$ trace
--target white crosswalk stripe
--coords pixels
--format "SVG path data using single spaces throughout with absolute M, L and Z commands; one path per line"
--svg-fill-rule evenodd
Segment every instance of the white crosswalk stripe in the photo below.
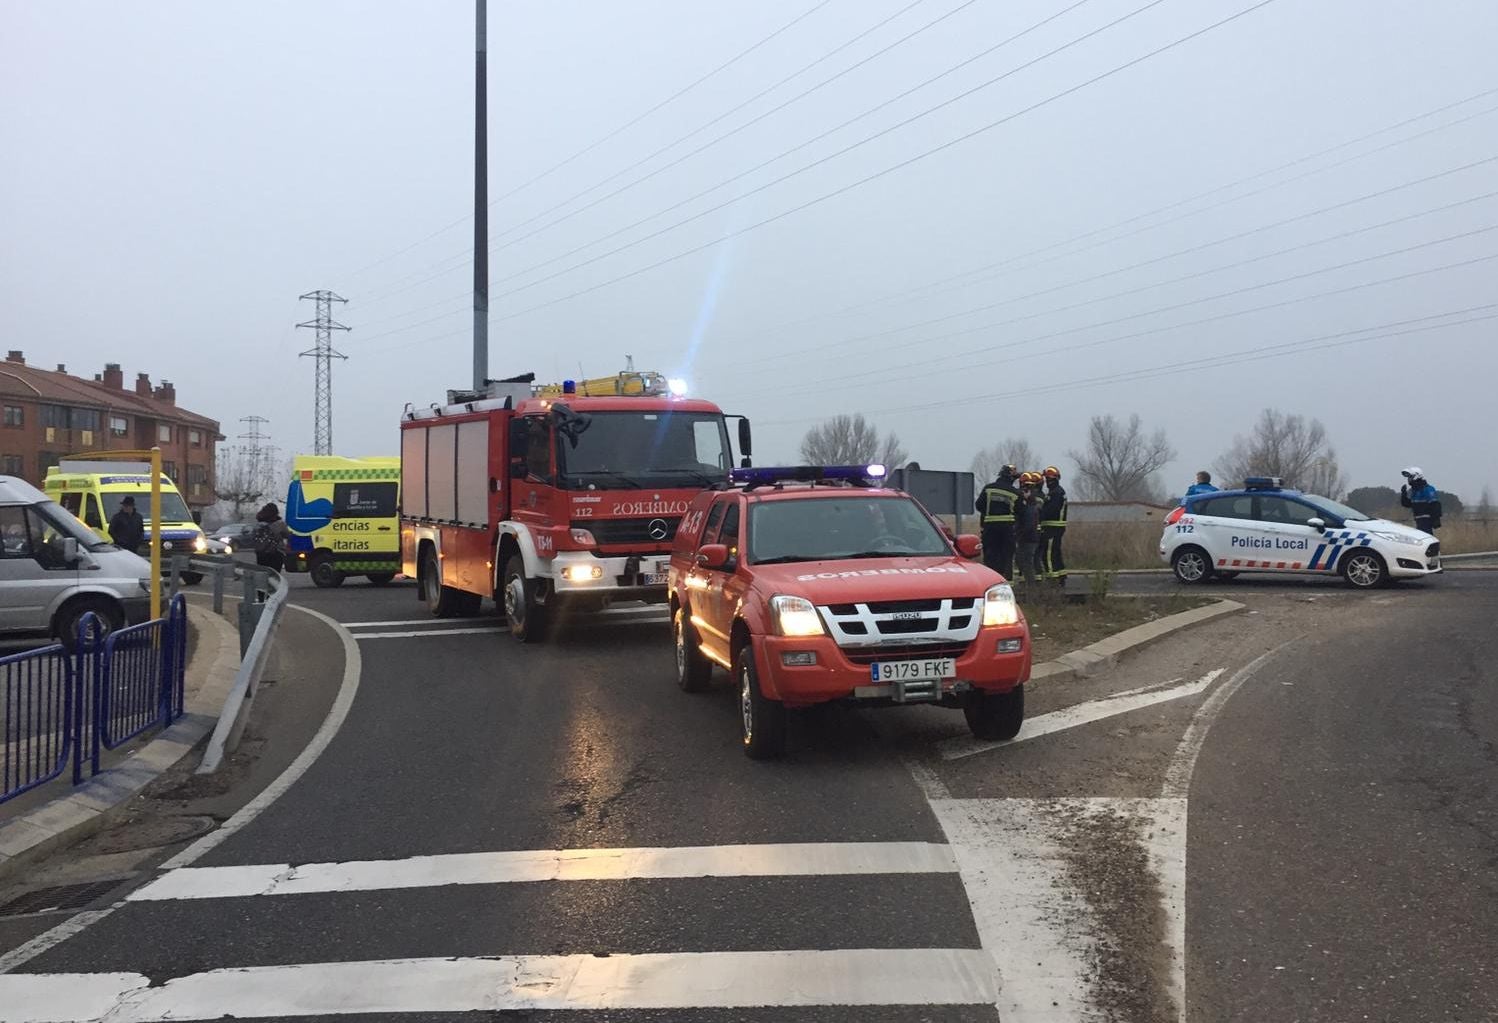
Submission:
M 409 957 L 337 961 L 337 944 L 328 945 L 332 961 L 273 964 L 222 962 L 211 954 L 177 976 L 153 979 L 135 972 L 0 974 L 0 1023 L 75 1021 L 122 1023 L 227 1017 L 264 1019 L 322 1015 L 548 1010 L 685 1010 L 884 1006 L 893 1007 L 994 1006 L 1000 997 L 999 975 L 989 951 L 940 938 L 947 933 L 960 938 L 964 929 L 943 924 L 916 947 L 721 949 L 595 953 L 460 949 L 463 954 L 434 955 L 417 946 Z M 888 841 L 884 842 L 775 843 L 714 846 L 511 850 L 294 865 L 278 863 L 174 868 L 128 896 L 122 912 L 142 912 L 171 901 L 220 919 L 233 908 L 268 897 L 295 907 L 298 896 L 368 898 L 370 893 L 444 889 L 465 885 L 568 885 L 575 882 L 711 883 L 725 879 L 858 878 L 887 898 L 893 877 L 930 876 L 960 884 L 955 850 L 942 842 Z
M 504 631 L 505 623 L 496 617 L 462 621 L 449 618 L 431 618 L 380 620 L 341 623 L 359 640 L 406 639 L 486 634 Z M 582 615 L 575 619 L 576 624 L 585 627 L 631 625 L 666 624 L 670 621 L 668 609 L 660 605 L 624 605 Z

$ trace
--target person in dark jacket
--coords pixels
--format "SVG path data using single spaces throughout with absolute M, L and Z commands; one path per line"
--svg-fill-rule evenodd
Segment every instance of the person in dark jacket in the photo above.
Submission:
M 279 571 L 283 571 L 290 529 L 281 517 L 278 507 L 273 501 L 265 505 L 256 515 L 256 526 L 253 534 L 257 565 Z
M 1415 528 L 1423 532 L 1434 534 L 1441 524 L 1441 505 L 1438 491 L 1429 482 L 1420 468 L 1411 466 L 1401 472 L 1407 481 L 1401 488 L 1401 505 L 1412 510 Z
M 1027 584 L 1035 583 L 1040 570 L 1040 506 L 1039 494 L 1041 479 L 1040 473 L 1026 472 L 1020 478 L 1020 495 L 1014 506 L 1014 532 L 1017 555 L 1017 570 Z
M 1041 473 L 1046 488 L 1040 511 L 1042 578 L 1056 581 L 1063 584 L 1067 574 L 1063 557 L 1062 544 L 1067 525 L 1068 503 L 1066 492 L 1061 483 L 1061 476 L 1058 466 L 1049 466 Z
M 1015 520 L 1014 507 L 1020 496 L 1015 482 L 1020 472 L 1012 465 L 1006 465 L 1000 468 L 996 478 L 978 496 L 974 507 L 980 517 L 984 563 L 1007 580 L 1014 574 L 1015 536 Z
M 136 510 L 134 497 L 128 495 L 123 498 L 119 509 L 110 520 L 108 530 L 113 543 L 127 551 L 138 552 L 144 542 L 145 534 L 143 518 Z

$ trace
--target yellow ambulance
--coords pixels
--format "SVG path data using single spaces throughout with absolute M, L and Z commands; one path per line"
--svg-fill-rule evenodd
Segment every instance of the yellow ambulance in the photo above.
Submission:
M 399 496 L 400 461 L 398 457 L 354 458 L 304 455 L 295 457 L 284 517 L 290 532 L 287 572 L 308 572 L 318 587 L 338 587 L 349 575 L 363 575 L 376 586 L 387 585 L 400 570 Z
M 47 470 L 43 490 L 48 496 L 81 520 L 103 540 L 112 541 L 107 527 L 126 496 L 134 497 L 137 511 L 145 521 L 145 540 L 148 544 L 152 535 L 150 465 L 143 462 L 65 460 Z M 163 474 L 161 481 L 162 541 L 164 558 L 173 554 L 202 555 L 208 552 L 208 541 L 173 482 Z M 204 576 L 196 572 L 183 572 L 182 581 L 190 585 L 200 582 Z

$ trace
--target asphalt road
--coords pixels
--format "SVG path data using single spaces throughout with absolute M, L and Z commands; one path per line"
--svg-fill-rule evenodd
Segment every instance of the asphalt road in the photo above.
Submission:
M 299 780 L 252 822 L 182 871 L 152 873 L 130 902 L 0 977 L 0 995 L 22 980 L 55 985 L 33 999 L 85 998 L 89 974 L 107 1008 L 161 995 L 177 1019 L 241 1012 L 290 1016 L 289 1004 L 326 1006 L 330 1018 L 666 1021 L 1171 1020 L 1183 984 L 1192 1020 L 1477 1020 L 1498 1017 L 1498 988 L 1489 953 L 1498 932 L 1498 705 L 1484 685 L 1498 605 L 1498 573 L 1454 574 L 1369 595 L 1322 584 L 1232 584 L 1250 609 L 1148 649 L 1105 675 L 1034 691 L 1024 741 L 990 750 L 967 743 L 960 715 L 928 708 L 798 715 L 788 760 L 755 764 L 737 751 L 735 699 L 725 684 L 697 696 L 675 690 L 665 615 L 650 610 L 573 628 L 555 646 L 519 647 L 492 620 L 430 622 L 409 587 L 297 590 L 296 600 L 349 624 L 363 659 L 358 695 L 338 735 Z M 1205 710 L 1226 684 L 1240 687 L 1205 731 Z M 1156 577 L 1120 577 L 1123 592 L 1157 586 Z M 1169 954 L 1176 925 L 1186 928 L 1184 956 Z M 86 1008 L 56 1009 L 54 1018 L 91 1018 Z

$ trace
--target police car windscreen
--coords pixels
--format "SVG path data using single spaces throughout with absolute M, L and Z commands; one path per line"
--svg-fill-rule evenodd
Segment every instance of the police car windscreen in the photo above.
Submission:
M 727 431 L 721 416 L 708 413 L 661 412 L 592 412 L 589 426 L 577 434 L 575 447 L 570 438 L 558 438 L 557 459 L 568 486 L 602 485 L 604 477 L 631 479 L 644 486 L 699 485 L 704 475 L 714 480 L 725 479 L 730 463 Z
M 748 553 L 750 562 L 760 564 L 783 562 L 861 558 L 950 555 L 949 544 L 918 505 L 905 498 L 854 496 L 845 497 L 759 502 L 749 508 Z
M 1372 517 L 1356 509 L 1327 498 L 1315 495 L 1306 495 L 1306 500 L 1324 512 L 1330 513 L 1333 518 L 1345 521 L 1370 521 Z
M 111 520 L 120 507 L 125 496 L 135 497 L 136 509 L 145 521 L 151 522 L 150 494 L 148 489 L 132 494 L 108 491 L 102 493 L 105 522 Z M 192 516 L 179 493 L 164 490 L 160 495 L 162 514 L 162 521 L 167 523 L 192 521 Z

